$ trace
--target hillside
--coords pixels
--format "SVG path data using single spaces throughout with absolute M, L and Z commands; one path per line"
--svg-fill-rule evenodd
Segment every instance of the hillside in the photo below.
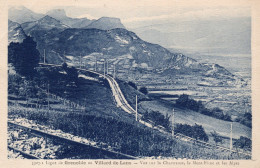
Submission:
M 11 120 L 23 121 L 26 119 L 34 123 L 39 126 L 42 125 L 47 129 L 58 130 L 77 136 L 86 138 L 92 143 L 104 148 L 108 147 L 113 150 L 142 158 L 151 156 L 155 157 L 186 158 L 223 159 L 229 157 L 229 153 L 218 150 L 214 150 L 214 154 L 206 148 L 196 145 L 192 145 L 188 142 L 172 139 L 170 135 L 162 133 L 135 121 L 134 115 L 130 115 L 116 106 L 112 99 L 112 94 L 108 86 L 104 80 L 95 74 L 79 72 L 79 77 L 76 86 L 72 84 L 72 81 L 67 81 L 69 75 L 67 70 L 64 71 L 63 67 L 37 67 L 37 77 L 32 80 L 28 80 L 18 75 L 14 76 L 10 74 L 9 86 L 21 85 L 25 90 L 33 88 L 34 92 L 28 92 L 24 94 L 18 94 L 14 92 L 15 87 L 10 87 L 9 94 L 9 116 Z M 51 97 L 45 93 L 47 80 L 49 83 L 49 90 Z M 19 81 L 27 80 L 26 84 L 13 82 L 16 80 Z M 231 157 L 237 159 L 242 157 L 235 154 Z M 49 111 L 46 102 L 49 101 Z M 37 82 L 43 82 L 40 86 Z M 164 143 L 154 143 L 159 141 Z M 23 92 L 21 89 L 19 92 Z
M 31 35 L 31 32 L 40 30 L 47 31 L 53 29 L 58 29 L 63 30 L 70 27 L 67 27 L 69 26 L 63 24 L 59 21 L 47 15 L 42 18 L 36 21 L 30 22 L 26 22 L 21 24 L 21 26 L 27 35 Z
M 17 23 L 10 20 L 8 20 L 8 43 L 13 42 L 17 42 L 21 43 L 23 40 L 24 38 L 25 40 L 26 35 L 22 28 L 20 24 Z
M 98 60 L 104 59 L 109 59 L 110 64 L 117 64 L 118 68 L 121 69 L 130 68 L 130 70 L 138 69 L 158 73 L 169 76 L 173 75 L 177 73 L 192 74 L 211 76 L 221 80 L 226 79 L 234 80 L 233 75 L 220 66 L 206 64 L 202 64 L 182 54 L 175 54 L 160 46 L 155 44 L 148 43 L 140 39 L 136 34 L 125 29 L 100 30 L 98 29 L 66 29 L 62 31 L 64 27 L 60 23 L 58 28 L 50 31 L 43 30 L 37 26 L 30 29 L 30 27 L 24 25 L 25 31 L 33 36 L 38 44 L 39 51 L 43 54 L 43 49 L 46 49 L 47 55 L 51 55 L 51 58 L 47 56 L 47 61 L 51 63 L 59 63 L 63 60 L 61 58 L 64 54 L 67 56 L 73 56 L 78 59 L 80 55 L 84 57 L 86 62 L 93 65 L 93 56 L 87 56 L 93 53 L 99 53 Z M 47 26 L 47 30 L 48 30 L 49 26 Z

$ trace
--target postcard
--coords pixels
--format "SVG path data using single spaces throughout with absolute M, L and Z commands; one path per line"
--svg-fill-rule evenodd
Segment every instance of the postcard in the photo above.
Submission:
M 259 37 L 259 1 L 212 1 L 198 0 L 193 1 L 147 0 L 132 1 L 114 0 L 59 0 L 55 1 L 45 0 L 13 0 L 7 1 L 1 0 L 1 10 L 1 97 L 1 167 L 122 167 L 243 167 L 256 167 L 260 165 L 259 156 L 259 124 L 258 120 L 259 102 Z

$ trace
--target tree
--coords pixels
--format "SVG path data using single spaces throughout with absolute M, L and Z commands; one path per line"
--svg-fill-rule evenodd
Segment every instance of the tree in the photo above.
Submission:
M 186 124 L 176 124 L 175 133 L 180 133 L 193 138 L 202 140 L 208 142 L 209 138 L 208 140 L 208 135 L 206 133 L 204 129 L 201 125 L 197 125 L 196 122 L 194 126 L 193 126 Z
M 252 146 L 252 142 L 251 139 L 250 139 L 246 137 L 240 136 L 240 138 L 233 143 L 234 147 L 239 148 L 246 150 L 252 151 L 251 150 Z
M 180 95 L 180 96 L 176 101 L 176 105 L 180 107 L 186 107 L 187 105 L 188 100 L 189 102 L 189 96 L 185 94 L 184 94 Z
M 11 42 L 8 47 L 8 62 L 12 64 L 15 68 L 16 71 L 22 75 L 27 76 L 33 76 L 34 72 L 34 68 L 38 65 L 40 57 L 40 53 L 39 52 L 36 48 L 37 45 L 35 41 L 33 41 L 32 37 L 27 36 L 23 41 L 22 43 L 15 43 Z
M 130 81 L 129 80 L 128 84 L 137 90 L 137 88 L 136 84 Z
M 148 94 L 148 91 L 146 87 L 142 87 L 138 90 L 144 94 Z

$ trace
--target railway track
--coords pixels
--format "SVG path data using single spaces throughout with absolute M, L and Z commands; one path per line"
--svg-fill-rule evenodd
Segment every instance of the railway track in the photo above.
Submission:
M 102 158 L 109 159 L 136 159 L 138 158 L 125 154 L 124 154 L 117 152 L 104 149 L 100 147 L 94 146 L 87 144 L 62 137 L 48 133 L 38 130 L 21 125 L 9 121 L 8 123 L 8 127 L 11 127 L 16 129 L 20 129 L 30 134 L 50 140 L 62 145 L 69 146 L 69 149 L 73 151 L 74 150 L 76 156 L 72 156 L 72 158 L 90 159 L 98 159 Z M 9 146 L 9 149 L 19 153 L 26 158 L 31 159 L 38 159 L 40 158 L 31 154 L 16 148 Z M 64 159 L 62 158 L 55 158 L 58 159 Z M 84 156 L 87 156 L 87 158 L 84 158 Z M 72 148 L 76 148 L 76 151 L 75 149 Z
M 251 154 L 250 153 L 233 150 L 230 150 L 230 148 L 222 147 L 224 146 L 213 145 L 209 143 L 202 141 L 186 136 L 182 134 L 177 133 L 176 135 L 175 133 L 175 138 L 182 139 L 182 140 L 198 144 L 204 147 L 211 149 L 216 149 L 229 152 L 236 153 L 242 155 L 248 156 L 251 157 Z
M 21 150 L 14 148 L 10 146 L 8 146 L 9 151 L 10 150 L 12 150 L 17 153 L 18 153 L 24 157 L 24 158 L 29 159 L 40 159 L 40 158 L 33 155 L 27 153 Z
M 86 72 L 94 73 L 95 74 L 102 77 L 108 81 L 112 91 L 114 99 L 117 104 L 117 106 L 121 108 L 126 112 L 131 114 L 135 114 L 136 112 L 129 104 L 125 98 L 118 84 L 114 78 L 108 75 L 106 75 L 99 73 L 95 71 L 77 68 L 79 70 Z M 223 150 L 224 151 L 232 152 L 251 157 L 251 154 L 249 153 L 239 151 L 231 150 L 228 148 L 221 146 L 213 145 L 203 141 L 197 140 L 193 138 L 177 133 L 174 137 L 181 140 L 186 141 L 193 143 L 195 143 L 206 148 Z M 56 67 L 60 67 L 62 65 L 48 64 L 40 64 L 43 65 L 52 66 Z M 145 125 L 150 127 L 150 124 L 144 121 L 139 120 L 139 122 L 140 122 Z M 163 132 L 169 134 L 169 133 L 164 130 L 157 128 L 160 132 Z M 138 117 L 141 118 L 141 116 L 142 115 L 138 114 Z

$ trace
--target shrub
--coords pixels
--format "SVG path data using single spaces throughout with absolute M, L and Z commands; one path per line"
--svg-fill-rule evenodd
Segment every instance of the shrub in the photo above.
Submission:
M 250 139 L 246 137 L 240 136 L 240 138 L 233 143 L 234 147 L 239 148 L 246 150 L 252 151 L 251 150 L 252 146 L 252 142 L 251 139 Z
M 142 87 L 138 90 L 144 94 L 148 94 L 148 91 L 146 87 Z
M 164 127 L 166 130 L 170 131 L 171 127 L 170 121 L 169 120 L 171 116 L 170 117 L 167 113 L 166 115 L 167 116 L 165 116 L 159 112 L 158 111 L 154 111 L 150 112 L 150 113 L 146 111 L 143 115 L 142 118 L 142 120 L 146 121 L 151 120 L 153 122 L 155 126 L 159 126 L 159 125 Z
M 193 138 L 201 140 L 208 142 L 209 138 L 208 140 L 208 135 L 206 133 L 204 129 L 201 125 L 197 125 L 196 122 L 194 126 L 193 126 L 186 124 L 176 124 L 175 133 L 180 133 Z
M 203 105 L 201 101 L 196 101 L 190 98 L 189 99 L 189 95 L 183 94 L 176 100 L 176 104 L 175 104 L 177 107 L 190 109 L 191 110 L 202 113 L 202 114 L 206 115 L 220 119 L 228 121 L 232 121 L 230 116 L 228 114 L 224 114 L 222 109 L 221 111 L 221 109 L 217 107 L 218 108 L 213 108 L 212 110 L 208 109 Z
M 223 142 L 223 138 L 214 130 L 215 131 L 211 132 L 211 134 L 215 143 L 217 144 L 220 143 L 222 144 Z
M 247 112 L 247 114 L 246 112 L 243 116 L 239 116 L 235 121 L 247 126 L 251 128 L 252 128 L 252 114 Z
M 137 88 L 136 84 L 130 81 L 129 80 L 128 84 L 137 90 Z

